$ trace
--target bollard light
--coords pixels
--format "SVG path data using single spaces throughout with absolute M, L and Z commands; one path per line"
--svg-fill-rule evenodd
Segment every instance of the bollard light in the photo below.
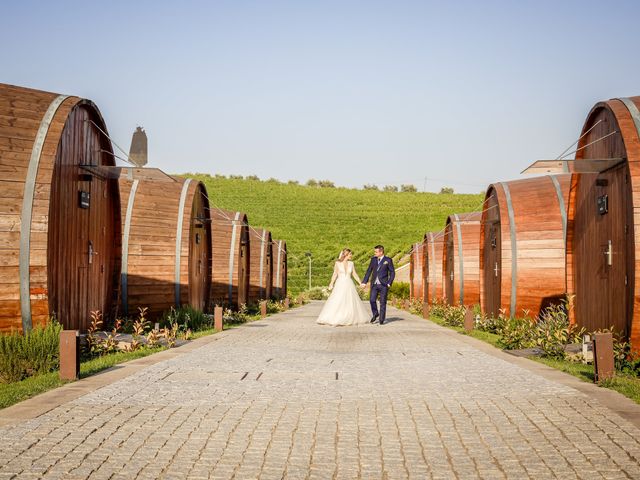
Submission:
M 423 318 L 428 319 L 429 317 L 429 304 L 426 302 L 423 303 L 422 312 Z
M 469 332 L 473 330 L 475 325 L 475 320 L 473 311 L 470 307 L 465 310 L 464 321 L 464 327 L 465 331 Z
M 285 309 L 289 309 L 290 307 L 290 299 L 291 298 L 287 297 L 284 300 L 284 305 Z
M 613 337 L 611 333 L 596 333 L 593 337 L 594 378 L 595 382 L 598 383 L 602 381 L 613 377 L 615 365 L 614 366 L 613 347 Z
M 214 309 L 214 326 L 215 330 L 220 331 L 224 330 L 223 329 L 223 307 L 221 306 L 215 306 Z
M 80 366 L 80 353 L 79 330 L 62 330 L 60 333 L 60 358 L 60 369 L 59 373 L 62 380 L 76 380 L 79 378 Z
M 260 309 L 261 317 L 264 318 L 267 316 L 267 302 L 265 301 L 261 301 L 260 304 Z

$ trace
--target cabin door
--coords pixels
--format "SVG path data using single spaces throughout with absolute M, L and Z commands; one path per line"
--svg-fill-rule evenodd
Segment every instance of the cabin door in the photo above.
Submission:
M 240 233 L 241 231 L 242 236 L 240 250 L 240 257 L 238 260 L 239 264 L 238 283 L 238 308 L 242 302 L 243 303 L 247 303 L 249 271 L 249 260 L 250 262 L 249 254 L 250 248 L 245 228 L 241 228 Z
M 455 274 L 454 261 L 455 257 L 454 253 L 453 228 L 451 223 L 447 232 L 446 259 L 445 264 L 446 300 L 449 305 L 454 305 L 454 296 Z
M 499 313 L 501 292 L 501 236 L 500 223 L 497 221 L 490 221 L 485 224 L 484 231 L 484 273 L 484 291 L 485 313 L 493 317 L 497 317 Z
M 591 262 L 593 280 L 584 277 L 586 272 L 578 272 L 578 280 L 582 285 L 577 294 L 589 295 L 589 299 L 583 297 L 581 304 L 587 307 L 585 312 L 577 312 L 579 319 L 588 330 L 613 327 L 616 331 L 628 336 L 632 305 L 630 294 L 632 290 L 633 246 L 633 222 L 631 204 L 631 190 L 627 164 L 625 163 L 598 175 L 591 189 L 591 206 L 593 218 L 593 233 L 587 232 L 585 242 L 594 241 L 598 243 L 591 251 L 599 254 L 591 259 L 582 256 L 581 266 Z
M 189 264 L 190 268 L 189 273 L 189 302 L 191 306 L 201 311 L 205 311 L 210 281 L 209 271 L 210 257 L 209 253 L 210 239 L 210 225 L 207 221 L 205 209 L 205 201 L 199 187 L 194 196 L 192 209 L 191 222 L 189 237 L 190 238 L 189 253 L 190 259 Z

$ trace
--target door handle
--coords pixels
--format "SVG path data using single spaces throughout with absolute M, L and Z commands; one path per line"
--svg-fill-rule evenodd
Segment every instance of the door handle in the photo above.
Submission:
M 98 252 L 94 251 L 93 245 L 92 241 L 89 241 L 88 256 L 88 263 L 91 264 L 92 264 L 92 260 L 94 255 L 98 255 Z
M 612 266 L 612 242 L 613 241 L 609 240 L 607 249 L 604 253 L 607 259 L 607 264 L 608 266 Z
M 494 273 L 495 273 L 495 277 L 498 277 L 498 264 L 499 263 L 495 262 Z

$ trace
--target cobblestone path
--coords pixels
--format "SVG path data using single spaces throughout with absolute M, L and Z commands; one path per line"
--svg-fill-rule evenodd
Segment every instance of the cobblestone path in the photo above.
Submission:
M 316 303 L 217 335 L 218 339 L 191 352 L 148 367 L 131 376 L 58 407 L 37 418 L 0 429 L 0 478 L 122 479 L 145 478 L 332 479 L 523 478 L 640 478 L 640 430 L 590 397 L 489 354 L 428 321 L 391 309 L 391 322 L 384 326 L 333 328 L 314 324 L 321 304 Z

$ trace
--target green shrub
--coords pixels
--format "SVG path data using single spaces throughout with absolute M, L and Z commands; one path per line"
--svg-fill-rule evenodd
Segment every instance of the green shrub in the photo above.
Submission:
M 585 331 L 584 329 L 579 329 L 575 324 L 571 324 L 568 317 L 566 303 L 561 303 L 563 304 L 551 306 L 546 309 L 539 315 L 534 332 L 535 344 L 543 351 L 543 355 L 550 358 L 562 359 L 566 357 L 565 344 L 574 343 L 580 340 Z
M 62 326 L 54 320 L 50 320 L 46 326 L 37 326 L 27 334 L 15 333 L 0 335 L 0 383 L 10 383 L 18 381 L 29 376 L 46 373 L 57 369 L 59 365 L 59 338 Z
M 423 306 L 424 302 L 422 300 L 418 299 L 411 299 L 410 302 L 409 309 L 410 313 L 417 315 L 422 316 L 423 312 Z
M 456 327 L 464 327 L 464 318 L 466 310 L 466 307 L 462 305 L 458 306 L 447 306 L 445 313 L 443 317 L 444 322 L 447 326 Z
M 162 326 L 169 327 L 173 324 L 177 323 L 180 327 L 181 331 L 185 332 L 189 329 L 193 332 L 213 328 L 213 316 L 207 314 L 188 305 L 178 307 L 177 309 L 172 307 L 169 311 L 164 311 L 161 322 L 160 322 Z
M 506 319 L 501 314 L 497 317 L 489 317 L 476 313 L 475 329 L 494 334 L 499 334 L 502 329 L 504 328 Z
M 389 288 L 388 295 L 388 299 L 408 299 L 410 295 L 410 284 L 406 282 L 396 282 Z
M 534 336 L 536 325 L 534 320 L 529 318 L 505 318 L 504 311 L 501 311 L 499 318 L 502 324 L 498 332 L 501 337 L 499 343 L 503 349 L 509 350 L 529 348 L 535 345 L 535 341 Z
M 430 306 L 429 311 L 429 315 L 432 316 L 438 317 L 443 319 L 447 313 L 448 305 L 444 303 L 444 302 L 440 300 L 435 300 Z

